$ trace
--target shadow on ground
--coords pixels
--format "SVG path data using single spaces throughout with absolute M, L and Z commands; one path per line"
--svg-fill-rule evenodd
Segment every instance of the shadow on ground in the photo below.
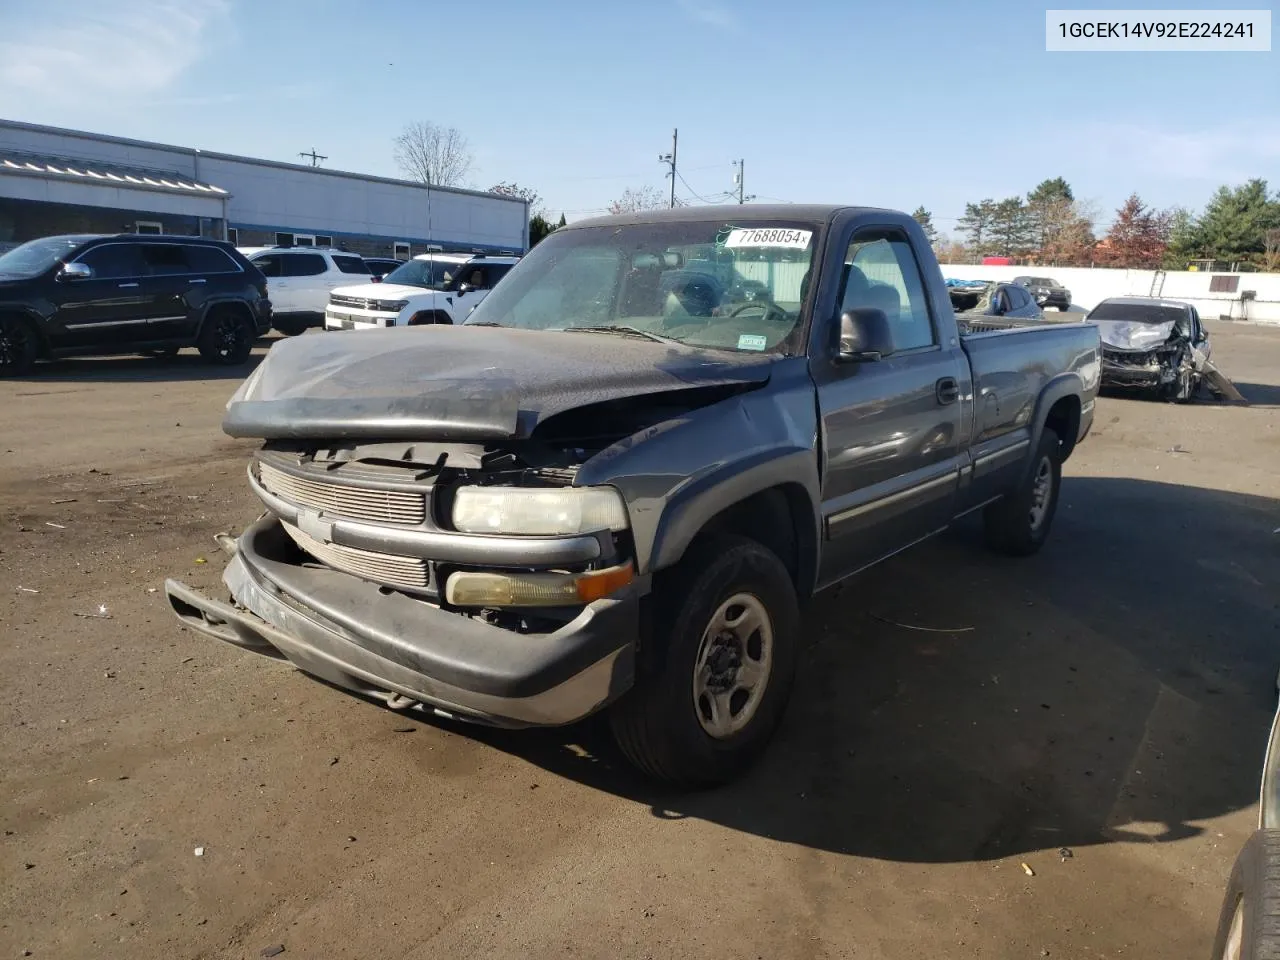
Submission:
M 194 348 L 184 349 L 174 357 L 156 357 L 127 354 L 108 356 L 67 358 L 38 363 L 27 376 L 8 378 L 13 381 L 33 384 L 79 382 L 176 382 L 244 379 L 253 371 L 275 339 L 259 339 L 248 362 L 237 366 L 221 366 L 206 362 Z
M 553 773 L 647 804 L 658 818 L 694 817 L 786 842 L 853 855 L 912 862 L 971 861 L 1117 840 L 1170 841 L 1201 833 L 1198 822 L 1252 805 L 1256 798 L 1280 652 L 1280 501 L 1128 479 L 1068 478 L 1051 543 L 1038 557 L 1014 562 L 983 551 L 979 523 L 968 523 L 859 577 L 816 600 L 805 621 L 805 646 L 787 718 L 767 755 L 743 780 L 713 791 L 687 794 L 655 787 L 630 771 L 614 749 L 602 719 L 564 730 L 509 732 L 467 726 L 456 728 Z
M 1237 388 L 1252 405 L 1280 406 L 1280 385 L 1251 383 L 1245 382 L 1234 382 Z

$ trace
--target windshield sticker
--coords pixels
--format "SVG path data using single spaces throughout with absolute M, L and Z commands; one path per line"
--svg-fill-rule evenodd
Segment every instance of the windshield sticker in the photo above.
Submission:
M 802 250 L 807 248 L 812 237 L 812 231 L 798 229 L 776 228 L 749 229 L 736 228 L 731 230 L 723 245 L 727 248 L 758 248 L 765 247 L 798 249 Z
M 761 351 L 767 348 L 767 337 L 763 335 L 752 335 L 744 334 L 739 337 L 737 346 L 739 350 Z

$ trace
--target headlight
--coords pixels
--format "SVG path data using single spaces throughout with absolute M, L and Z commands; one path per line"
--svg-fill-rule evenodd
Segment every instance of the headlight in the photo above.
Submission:
M 457 489 L 452 514 L 454 524 L 458 530 L 470 533 L 521 535 L 571 535 L 605 530 L 618 531 L 626 529 L 629 525 L 626 507 L 621 495 L 611 487 L 536 488 L 465 486 Z
M 398 300 L 396 301 L 375 301 L 374 308 L 382 311 L 399 312 L 407 306 L 408 300 Z

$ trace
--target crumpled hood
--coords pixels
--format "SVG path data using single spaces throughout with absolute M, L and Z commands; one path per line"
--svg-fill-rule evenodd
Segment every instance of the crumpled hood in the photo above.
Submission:
M 1117 320 L 1095 320 L 1103 344 L 1123 350 L 1144 351 L 1153 349 L 1166 343 L 1172 335 L 1175 325 L 1174 321 L 1156 324 Z
M 766 383 L 773 359 L 766 355 L 713 351 L 615 335 L 439 325 L 354 332 L 316 333 L 279 341 L 228 402 L 222 429 L 231 436 L 270 439 L 325 439 L 446 440 L 527 437 L 539 422 L 576 407 L 610 400 L 699 387 Z

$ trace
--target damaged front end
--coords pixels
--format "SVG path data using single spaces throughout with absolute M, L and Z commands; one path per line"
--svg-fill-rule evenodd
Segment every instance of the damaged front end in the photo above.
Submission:
M 1102 365 L 1101 384 L 1103 388 L 1134 389 L 1153 392 L 1170 401 L 1185 402 L 1194 397 L 1203 383 L 1216 399 L 1242 403 L 1246 400 L 1234 386 L 1209 360 L 1208 339 L 1193 343 L 1181 326 L 1173 322 L 1155 323 L 1097 320 L 1102 344 Z
M 458 377 L 469 362 L 434 358 L 461 390 L 410 381 L 404 351 L 395 351 L 394 387 L 374 387 L 373 366 L 334 365 L 306 388 L 270 389 L 280 364 L 244 385 L 227 409 L 227 432 L 267 438 L 248 469 L 248 482 L 267 512 L 235 541 L 224 578 L 232 602 L 215 601 L 174 580 L 165 585 L 172 606 L 184 623 L 226 642 L 288 660 L 302 670 L 399 708 L 420 705 L 448 715 L 505 726 L 566 725 L 598 710 L 631 688 L 649 579 L 636 560 L 629 505 L 614 486 L 576 484 L 581 467 L 609 445 L 655 424 L 749 388 L 756 376 L 711 375 L 650 384 L 637 376 L 627 388 L 575 393 L 563 384 L 537 399 L 535 357 L 486 377 Z M 469 345 L 483 331 L 449 332 Z M 419 435 L 437 439 L 402 439 L 407 421 Z M 281 351 L 296 366 L 300 350 Z

